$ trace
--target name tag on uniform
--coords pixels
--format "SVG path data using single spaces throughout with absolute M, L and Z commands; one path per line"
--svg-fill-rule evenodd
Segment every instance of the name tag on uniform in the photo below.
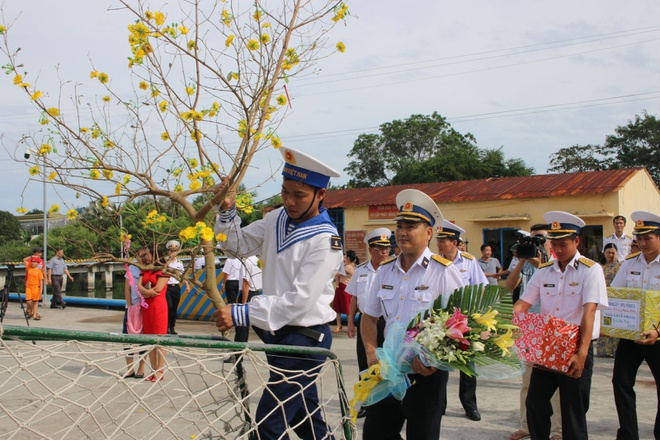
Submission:
M 631 271 L 630 274 L 635 275 L 641 275 L 641 272 L 635 271 Z
M 393 290 L 393 286 L 391 285 L 383 285 L 382 284 L 381 289 L 388 290 Z
M 543 287 L 550 288 L 554 288 L 555 286 L 555 284 L 544 284 Z
M 359 277 L 366 277 L 369 275 L 367 274 L 363 274 L 359 275 Z
M 466 269 L 460 269 L 460 271 L 461 273 L 466 272 Z
M 415 290 L 426 290 L 430 287 L 429 286 L 422 285 L 415 287 L 414 291 Z

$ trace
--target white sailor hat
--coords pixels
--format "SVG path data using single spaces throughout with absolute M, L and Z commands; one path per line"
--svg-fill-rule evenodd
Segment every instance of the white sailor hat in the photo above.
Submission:
M 544 214 L 544 221 L 548 223 L 548 239 L 552 240 L 555 239 L 560 239 L 568 237 L 573 234 L 579 234 L 581 228 L 587 224 L 582 219 L 570 213 L 559 211 L 551 211 Z
M 438 224 L 442 224 L 443 216 L 436 204 L 427 194 L 415 189 L 405 189 L 398 193 L 396 197 L 396 204 L 399 209 L 399 213 L 395 219 L 395 221 L 403 220 L 416 222 L 425 221 L 432 227 Z
M 364 242 L 370 246 L 385 246 L 390 247 L 391 243 L 390 244 L 391 231 L 386 228 L 378 228 L 365 235 Z
M 636 211 L 631 214 L 632 219 L 635 223 L 633 234 L 636 235 L 644 235 L 654 231 L 658 231 L 660 228 L 660 216 L 649 212 L 643 211 Z
M 180 248 L 180 244 L 178 241 L 174 240 L 171 240 L 166 243 L 166 247 L 169 251 L 170 249 L 174 250 L 178 250 Z
M 301 182 L 317 188 L 326 188 L 331 177 L 341 177 L 340 173 L 307 154 L 301 152 L 287 147 L 280 150 L 285 162 L 282 172 L 282 175 L 286 178 Z
M 460 235 L 466 233 L 463 229 L 457 225 L 450 222 L 446 219 L 443 219 L 442 224 L 436 228 L 436 238 L 440 239 L 445 238 L 455 239 L 460 241 Z

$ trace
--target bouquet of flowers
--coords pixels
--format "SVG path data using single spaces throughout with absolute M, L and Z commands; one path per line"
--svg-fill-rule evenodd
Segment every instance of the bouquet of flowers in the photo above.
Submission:
M 362 405 L 371 405 L 391 395 L 400 400 L 404 397 L 410 383 L 407 375 L 413 373 L 412 362 L 418 356 L 426 366 L 446 370 L 457 369 L 469 375 L 498 379 L 514 377 L 522 373 L 522 366 L 516 354 L 510 350 L 515 345 L 515 336 L 513 332 L 517 327 L 511 323 L 512 308 L 511 297 L 502 287 L 477 285 L 457 289 L 450 297 L 446 307 L 442 307 L 442 297 L 438 298 L 431 308 L 417 315 L 406 328 L 395 325 L 391 327 L 382 348 L 377 349 L 378 364 L 373 365 L 354 387 L 355 397 L 351 402 L 351 412 L 355 416 Z

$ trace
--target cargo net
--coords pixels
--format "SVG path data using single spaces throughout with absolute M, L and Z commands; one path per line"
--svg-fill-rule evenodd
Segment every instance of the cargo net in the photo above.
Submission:
M 170 438 L 193 439 L 259 439 L 259 421 L 255 420 L 255 412 L 262 393 L 270 393 L 267 387 L 279 382 L 297 382 L 300 377 L 312 378 L 309 385 L 297 387 L 298 391 L 277 402 L 271 414 L 282 416 L 284 406 L 300 399 L 306 387 L 316 386 L 320 407 L 301 406 L 306 409 L 279 438 L 297 438 L 296 432 L 309 426 L 311 418 L 321 416 L 327 425 L 327 432 L 307 438 L 355 438 L 355 427 L 349 421 L 347 401 L 339 361 L 327 356 L 314 371 L 275 371 L 266 361 L 264 345 L 248 345 L 205 339 L 115 335 L 3 326 L 0 342 L 0 439 L 155 439 Z M 157 347 L 166 351 L 163 381 L 150 382 L 149 351 Z M 126 357 L 133 359 L 135 370 L 141 359 L 146 361 L 145 378 L 128 377 Z M 277 356 L 298 356 L 318 349 L 270 346 L 269 352 L 278 347 Z

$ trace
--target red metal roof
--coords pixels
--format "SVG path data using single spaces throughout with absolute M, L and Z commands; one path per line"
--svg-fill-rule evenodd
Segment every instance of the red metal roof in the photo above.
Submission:
M 395 197 L 403 188 L 416 188 L 430 196 L 436 203 L 538 198 L 577 195 L 589 195 L 616 192 L 635 174 L 644 168 L 631 168 L 627 169 L 527 176 L 523 177 L 511 177 L 432 183 L 339 190 L 329 190 L 325 198 L 324 207 L 329 208 L 395 204 Z

